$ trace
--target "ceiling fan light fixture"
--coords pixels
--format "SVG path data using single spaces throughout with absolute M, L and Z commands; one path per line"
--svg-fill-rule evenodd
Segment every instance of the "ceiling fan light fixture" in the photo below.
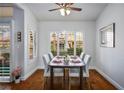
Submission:
M 69 15 L 70 14 L 70 10 L 68 9 L 66 9 L 66 14 Z
M 70 14 L 70 11 L 71 10 L 62 8 L 61 7 L 60 12 L 62 16 L 66 16 Z
M 73 3 L 56 3 L 58 7 L 59 6 L 58 8 L 47 10 L 51 12 L 52 11 L 54 11 L 59 10 L 61 15 L 64 16 L 68 16 L 69 15 L 71 11 L 78 11 L 78 12 L 82 11 L 82 8 L 74 7 L 72 7 Z
M 60 12 L 62 16 L 65 16 L 65 9 L 63 8 L 59 10 L 61 11 Z

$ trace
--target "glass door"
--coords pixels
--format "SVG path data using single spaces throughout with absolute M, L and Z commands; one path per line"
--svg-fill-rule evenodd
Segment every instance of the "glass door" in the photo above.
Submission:
M 2 82 L 7 81 L 11 81 L 9 80 L 10 78 L 10 50 L 11 52 L 10 45 L 10 40 L 11 42 L 10 35 L 11 27 L 9 23 L 8 24 L 4 23 L 0 23 L 0 81 L 4 81 Z

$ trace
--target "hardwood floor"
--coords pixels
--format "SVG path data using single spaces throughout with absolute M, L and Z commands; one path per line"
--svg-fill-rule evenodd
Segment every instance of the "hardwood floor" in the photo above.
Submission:
M 0 83 L 0 89 L 3 90 L 37 90 L 50 89 L 49 84 L 50 86 L 49 81 L 50 80 L 48 77 L 46 81 L 48 82 L 43 82 L 45 81 L 43 77 L 43 70 L 37 70 L 35 73 L 26 80 L 24 81 L 20 81 L 22 82 L 18 84 L 12 83 Z M 94 90 L 115 90 L 116 88 L 102 77 L 99 73 L 94 70 L 90 70 L 90 76 L 88 80 L 87 78 L 87 82 L 85 79 L 83 85 L 85 90 L 89 89 Z M 71 78 L 71 80 L 68 85 L 68 82 L 65 82 L 65 84 L 62 83 L 62 77 L 58 77 L 53 81 L 55 81 L 54 84 L 54 89 L 59 90 L 59 89 L 63 90 L 64 89 L 68 90 L 69 89 L 74 90 L 78 90 L 79 88 L 79 78 Z

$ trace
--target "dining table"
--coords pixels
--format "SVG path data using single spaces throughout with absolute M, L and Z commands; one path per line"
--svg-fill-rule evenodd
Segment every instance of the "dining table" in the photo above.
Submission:
M 67 69 L 74 68 L 79 68 L 80 69 L 79 72 L 80 88 L 81 89 L 83 89 L 82 85 L 83 83 L 83 78 L 82 80 L 83 76 L 83 68 L 85 65 L 83 61 L 84 60 L 80 60 L 82 59 L 78 56 L 67 56 L 69 57 L 61 56 L 55 56 L 49 63 L 48 65 L 50 69 L 50 86 L 52 90 L 54 86 L 53 84 L 54 80 L 54 70 L 52 69 L 57 68 L 63 68 L 64 69 L 69 68 Z M 63 72 L 65 76 L 65 69 Z

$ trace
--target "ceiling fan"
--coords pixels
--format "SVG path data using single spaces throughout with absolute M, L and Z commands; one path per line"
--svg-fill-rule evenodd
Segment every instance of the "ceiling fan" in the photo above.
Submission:
M 66 16 L 69 15 L 71 10 L 74 11 L 81 11 L 82 9 L 81 8 L 73 7 L 71 6 L 75 3 L 54 3 L 60 7 L 58 8 L 47 10 L 51 12 L 52 11 L 54 11 L 59 10 L 62 16 Z

